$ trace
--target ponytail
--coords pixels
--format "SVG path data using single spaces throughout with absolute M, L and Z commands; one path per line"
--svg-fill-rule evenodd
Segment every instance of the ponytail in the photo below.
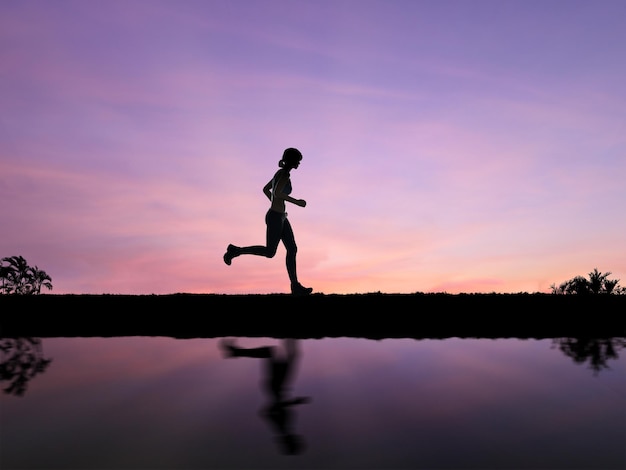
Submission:
M 302 159 L 302 154 L 298 149 L 294 148 L 287 148 L 284 152 L 282 158 L 279 162 L 279 167 L 283 168 L 287 167 L 291 168 L 298 162 Z

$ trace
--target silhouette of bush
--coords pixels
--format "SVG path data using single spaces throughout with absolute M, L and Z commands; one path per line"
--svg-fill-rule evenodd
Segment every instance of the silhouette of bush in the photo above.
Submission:
M 36 266 L 32 267 L 28 265 L 27 261 L 21 256 L 4 257 L 0 262 L 0 294 L 35 295 L 40 294 L 42 287 L 46 287 L 50 291 L 52 288 L 51 278 L 45 271 L 41 270 Z
M 576 276 L 569 280 L 563 282 L 557 287 L 554 283 L 550 286 L 553 294 L 576 294 L 580 295 L 615 294 L 621 295 L 626 294 L 626 288 L 619 286 L 619 279 L 608 279 L 612 272 L 603 273 L 594 268 L 594 270 L 588 274 L 588 279 L 582 276 Z

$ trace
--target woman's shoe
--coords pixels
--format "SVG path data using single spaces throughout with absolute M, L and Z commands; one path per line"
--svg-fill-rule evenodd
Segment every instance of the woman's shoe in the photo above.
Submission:
M 231 265 L 232 259 L 238 255 L 237 252 L 237 247 L 231 244 L 229 244 L 227 248 L 227 250 L 223 257 L 225 264 L 230 265 Z
M 295 283 L 291 285 L 291 291 L 293 295 L 307 295 L 309 294 L 314 290 L 310 287 L 305 287 L 303 286 L 299 283 Z
M 232 357 L 236 356 L 237 348 L 233 339 L 222 338 L 219 343 L 219 345 L 223 352 L 225 357 Z

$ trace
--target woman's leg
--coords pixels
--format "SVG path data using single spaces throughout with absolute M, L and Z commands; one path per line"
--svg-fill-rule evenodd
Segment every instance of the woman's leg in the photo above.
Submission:
M 296 284 L 298 283 L 296 267 L 296 261 L 297 247 L 293 231 L 289 221 L 285 218 L 282 228 L 281 240 L 286 248 L 286 266 L 289 278 L 292 284 Z
M 225 263 L 229 265 L 232 258 L 245 254 L 248 254 L 272 258 L 276 253 L 281 237 L 283 222 L 283 214 L 270 209 L 266 214 L 265 220 L 266 224 L 266 245 L 258 245 L 243 247 L 239 247 L 232 245 L 228 246 L 224 259 Z
M 263 358 L 269 359 L 273 357 L 275 346 L 263 346 L 251 348 L 245 348 L 237 346 L 233 340 L 224 338 L 220 342 L 220 346 L 224 353 L 228 357 L 240 357 Z
M 301 285 L 298 281 L 296 266 L 296 261 L 297 247 L 293 231 L 289 221 L 286 218 L 283 224 L 281 239 L 286 249 L 286 264 L 287 270 L 291 284 L 291 288 L 292 294 L 299 295 L 306 295 L 311 293 L 313 289 L 309 287 L 308 288 Z

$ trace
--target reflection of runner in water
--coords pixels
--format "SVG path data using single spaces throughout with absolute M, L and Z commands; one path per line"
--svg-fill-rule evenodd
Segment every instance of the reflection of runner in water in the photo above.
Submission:
M 294 432 L 294 421 L 293 406 L 310 402 L 310 397 L 289 397 L 289 385 L 295 375 L 299 353 L 297 340 L 284 338 L 282 346 L 264 346 L 253 348 L 243 348 L 236 345 L 233 340 L 222 339 L 220 345 L 227 357 L 246 357 L 266 359 L 265 363 L 266 367 L 262 384 L 269 397 L 269 404 L 261 410 L 262 418 L 267 419 L 277 434 L 277 439 L 284 453 L 289 454 L 297 454 L 303 451 L 304 442 L 302 437 Z

